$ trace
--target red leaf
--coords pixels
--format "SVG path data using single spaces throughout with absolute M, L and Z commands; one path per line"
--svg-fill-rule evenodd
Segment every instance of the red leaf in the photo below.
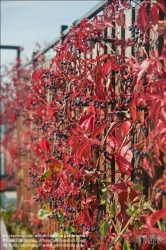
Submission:
M 99 80 L 99 77 L 96 81 L 95 88 L 95 93 L 97 97 L 101 100 L 105 100 L 104 90 L 103 87 L 103 82 L 101 77 Z
M 101 125 L 97 128 L 95 129 L 91 136 L 93 139 L 95 137 L 100 133 L 107 127 L 110 125 L 107 124 L 103 124 Z
M 118 243 L 116 243 L 115 247 L 114 245 L 114 250 L 121 250 L 121 247 L 119 241 Z
M 99 41 L 98 43 L 102 49 L 105 49 L 105 47 L 103 43 Z
M 116 122 L 112 122 L 111 124 L 101 124 L 97 129 L 96 127 L 96 131 L 95 129 L 93 133 L 91 136 L 93 139 L 95 137 L 100 133 L 106 128 L 109 127 L 109 134 L 110 134 L 115 130 L 118 125 L 118 124 L 117 120 Z
M 99 245 L 103 244 L 100 242 L 94 232 L 93 234 L 92 232 L 91 237 L 93 238 L 94 242 L 95 242 Z
M 142 121 L 142 119 L 138 111 L 136 111 L 136 105 L 138 97 L 138 93 L 137 91 L 134 95 L 134 97 L 131 101 L 129 105 L 129 109 L 133 122 L 134 123 L 135 123 L 137 119 L 141 121 Z
M 119 169 L 122 173 L 128 175 L 126 176 L 130 176 L 133 169 L 131 165 L 132 164 L 129 164 L 127 160 L 123 157 L 119 155 L 117 155 L 117 157 L 116 161 L 118 165 Z
M 155 211 L 154 213 L 149 216 L 146 217 L 146 223 L 149 227 L 153 227 L 156 223 L 156 222 L 162 218 L 166 215 L 166 207 L 163 208 L 163 209 Z
M 125 26 L 125 22 L 124 13 L 124 9 L 121 9 L 117 15 L 116 16 L 116 22 L 118 26 L 126 27 Z
M 129 150 L 128 146 L 123 146 L 125 147 L 122 147 L 120 154 L 121 156 L 125 157 L 126 160 L 130 163 L 131 163 L 133 155 L 132 151 L 130 150 Z
M 153 172 L 148 163 L 147 159 L 145 158 L 143 158 L 143 164 L 142 165 L 145 171 L 146 171 L 150 178 L 153 178 L 154 173 Z
M 88 154 L 87 150 L 88 152 L 90 148 L 90 144 L 88 143 L 84 143 L 78 148 L 77 152 L 77 156 L 79 160 L 80 159 L 82 158 L 82 154 L 86 152 L 88 156 Z
M 86 200 L 86 205 L 87 203 L 89 208 L 90 206 L 93 210 L 94 209 L 99 205 L 99 201 L 98 201 L 96 196 L 93 195 L 93 196 L 88 197 Z
M 91 196 L 86 199 L 86 203 L 94 203 L 92 202 L 96 201 L 96 196 L 94 195 L 92 196 Z
M 149 244 L 148 243 L 144 243 L 143 245 L 142 243 L 142 250 L 149 250 Z
M 125 40 L 125 47 L 132 46 L 136 45 L 135 44 L 135 42 L 133 38 L 129 38 Z
M 5 190 L 5 179 L 1 179 L 0 182 L 0 189 L 1 191 Z
M 159 117 L 164 123 L 166 126 L 166 108 L 164 107 L 162 107 L 160 111 Z
M 134 232 L 135 234 L 140 236 L 141 235 L 146 235 L 148 237 L 150 235 L 154 235 L 154 237 L 158 235 L 158 236 L 162 236 L 160 238 L 160 242 L 162 242 L 163 244 L 163 242 L 166 238 L 166 233 L 157 228 L 150 226 L 146 224 L 145 223 L 141 229 L 134 230 Z
M 7 167 L 7 174 L 11 176 L 12 175 L 12 171 L 11 164 L 8 164 Z
M 151 6 L 150 11 L 150 19 L 152 23 L 158 23 L 159 17 L 159 10 L 158 6 L 154 4 L 154 5 Z
M 127 123 L 129 122 L 123 122 L 119 128 L 117 129 L 116 133 L 116 137 L 121 143 L 123 141 L 130 128 L 129 124 Z
M 42 77 L 42 75 L 43 69 L 37 69 L 33 74 L 32 76 L 35 82 L 39 83 Z
M 165 35 L 166 20 L 160 20 L 155 26 L 153 30 L 157 32 L 159 36 L 160 35 Z
M 46 115 L 46 105 L 40 105 L 40 107 L 38 108 L 36 108 L 36 113 L 42 116 Z
M 146 29 L 148 28 L 152 28 L 151 27 L 148 16 L 147 15 L 146 6 L 147 8 L 147 2 L 143 2 L 143 3 L 140 8 L 139 8 L 137 17 L 136 22 L 141 32 L 147 35 Z
M 83 18 L 80 23 L 80 27 L 83 28 L 85 28 L 86 27 L 88 22 L 89 22 L 89 19 L 87 18 Z
M 61 165 L 59 161 L 57 161 L 55 157 L 53 157 L 49 158 L 50 162 L 47 164 L 47 168 L 56 171 L 54 172 L 58 172 L 61 168 Z
M 14 113 L 12 113 L 11 118 L 12 122 L 15 122 L 16 120 L 16 114 Z
M 166 250 L 166 246 L 162 245 L 164 244 L 162 243 L 157 245 L 158 249 L 159 250 Z
M 22 209 L 20 210 L 19 211 L 18 215 L 17 215 L 20 221 L 22 221 L 23 215 L 23 210 Z
M 96 67 L 93 69 L 92 73 L 92 76 L 94 80 L 95 84 L 95 93 L 98 98 L 102 100 L 105 100 L 104 90 L 103 86 L 103 82 L 102 80 L 104 76 L 103 71 L 100 60 L 98 58 L 97 63 Z
M 114 25 L 111 23 L 104 20 L 104 24 L 107 26 L 115 29 Z
M 132 7 L 128 0 L 120 0 L 121 5 L 126 8 L 128 8 Z
M 102 146 L 102 144 L 97 138 L 91 139 L 93 138 L 87 138 L 92 144 L 96 144 L 100 146 Z
M 113 62 L 106 62 L 103 66 L 103 72 L 106 76 L 107 75 L 112 71 L 112 66 Z
M 163 47 L 162 52 L 162 54 L 166 56 L 166 43 Z
M 121 142 L 120 144 L 120 141 L 113 136 L 108 136 L 109 139 L 109 143 L 110 147 L 116 148 L 114 147 L 120 146 Z
M 157 126 L 159 118 L 160 111 L 161 107 L 161 103 L 159 100 L 154 104 L 153 109 L 151 115 L 154 122 L 154 125 Z
M 128 221 L 129 217 L 126 213 L 125 211 L 122 211 L 118 213 L 117 218 L 119 221 L 122 221 L 127 219 Z M 125 237 L 126 237 L 124 234 L 122 235 Z
M 9 152 L 12 157 L 13 158 L 17 158 L 18 156 L 18 146 L 16 145 L 14 145 L 9 148 L 8 149 Z
M 133 182 L 129 181 L 130 182 L 125 183 L 126 189 L 126 191 L 122 192 L 121 191 L 118 195 L 119 198 L 118 199 L 122 209 L 123 210 L 121 211 L 126 210 L 127 206 L 127 204 L 126 206 L 128 194 L 127 192 L 127 188 L 130 188 L 129 198 L 131 201 L 140 194 L 139 193 L 139 192 L 131 188 L 133 186 Z
M 133 98 L 130 103 L 129 105 L 129 109 L 133 122 L 135 123 L 137 119 L 137 114 L 135 102 L 135 98 Z
M 100 246 L 100 249 L 98 250 L 105 250 L 106 248 L 105 244 L 106 246 L 106 242 L 104 245 Z
M 147 70 L 148 70 L 149 66 L 150 68 L 150 72 L 147 73 L 150 74 L 151 74 L 154 68 L 152 67 L 151 67 L 153 62 L 155 61 L 151 59 L 147 59 L 143 61 L 140 65 L 140 66 L 137 79 L 138 82 L 141 78 L 143 73 Z
M 44 137 L 40 143 L 39 141 L 39 145 L 42 150 L 45 149 L 43 150 L 50 151 L 50 145 L 47 139 L 45 138 Z
M 31 196 L 31 199 L 29 199 L 28 204 L 28 206 L 33 206 L 35 202 L 35 201 Z
M 131 161 L 132 161 L 133 154 L 131 150 L 128 150 L 128 146 L 124 146 L 121 151 L 120 154 L 116 154 L 116 161 L 118 165 L 119 169 L 122 173 L 127 175 L 130 176 L 133 169 L 131 165 Z
M 154 50 L 151 52 L 151 56 L 155 58 L 157 60 L 158 60 L 158 56 L 159 56 L 158 54 L 158 50 Z
M 42 118 L 39 114 L 35 113 L 33 113 L 32 117 L 34 117 L 34 119 L 38 122 L 42 120 Z
M 78 123 L 81 127 L 81 129 L 82 127 L 85 131 L 90 130 L 90 132 L 93 132 L 94 128 L 94 115 L 90 114 L 88 115 L 84 115 L 86 116 L 81 117 Z
M 84 215 L 84 221 L 88 223 L 89 223 L 91 219 L 90 218 L 88 210 L 89 209 L 85 207 L 83 211 Z
M 90 221 L 90 217 L 88 212 L 86 208 L 84 208 L 84 210 L 77 215 L 76 222 L 77 227 L 79 228 L 81 224 L 86 223 L 84 222 L 89 222 Z
M 127 192 L 127 188 L 124 183 L 125 182 L 121 182 L 113 185 L 109 185 L 108 188 L 115 192 L 119 193 L 123 192 Z
M 103 62 L 107 60 L 110 60 L 115 63 L 117 59 L 117 56 L 114 54 L 103 54 L 95 57 L 97 58 L 95 59 L 100 59 L 101 62 Z
M 63 164 L 63 167 L 67 169 L 69 168 L 67 163 L 65 162 L 67 161 L 66 154 L 64 152 L 62 160 Z
M 95 115 L 95 108 L 92 104 L 91 102 L 90 105 L 90 110 L 93 115 Z

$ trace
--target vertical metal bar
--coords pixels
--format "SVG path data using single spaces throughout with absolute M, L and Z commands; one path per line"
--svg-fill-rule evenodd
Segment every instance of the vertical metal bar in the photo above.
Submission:
M 61 25 L 60 30 L 61 32 L 65 32 L 63 31 L 66 30 L 68 27 L 68 25 Z
M 134 167 L 133 176 L 133 182 L 136 183 L 137 181 L 136 176 L 137 178 L 137 169 L 136 171 L 137 165 L 137 158 L 136 151 L 134 151 L 133 156 L 133 169 Z M 136 19 L 137 14 L 138 14 L 137 6 L 138 8 L 138 6 L 135 2 L 134 7 L 132 11 L 132 23 L 134 23 Z M 133 143 L 136 144 L 137 142 L 137 132 L 135 126 L 133 129 Z M 133 250 L 136 250 L 137 248 L 137 243 L 135 240 L 133 243 Z M 134 55 L 135 51 L 134 52 L 134 48 L 132 48 L 132 55 Z M 140 2 L 139 0 L 136 2 Z
M 20 67 L 20 48 L 18 48 L 17 51 L 17 57 L 18 63 L 18 67 Z
M 63 33 L 68 27 L 68 25 L 61 25 L 60 27 L 60 31 L 61 35 L 60 42 L 62 43 L 64 39 L 63 36 L 64 36 Z
M 137 159 L 135 158 L 137 158 L 136 151 L 134 151 L 133 156 L 133 165 L 134 169 L 133 174 L 133 182 L 136 183 L 136 178 L 137 170 L 136 172 L 137 162 L 136 164 Z M 137 131 L 136 131 L 134 126 L 133 133 L 133 143 L 136 144 L 137 142 Z
M 133 165 L 134 169 L 133 174 L 133 182 L 136 183 L 137 182 L 136 178 L 137 174 L 136 166 L 137 168 L 137 157 L 136 152 L 134 149 L 133 158 Z M 137 142 L 137 132 L 135 126 L 133 129 L 133 143 L 136 144 Z M 133 250 L 136 250 L 137 248 L 137 243 L 138 242 L 134 241 L 133 246 Z
M 19 72 L 20 64 L 20 46 L 17 50 L 17 65 L 18 71 L 17 74 L 19 80 L 20 77 L 20 70 Z

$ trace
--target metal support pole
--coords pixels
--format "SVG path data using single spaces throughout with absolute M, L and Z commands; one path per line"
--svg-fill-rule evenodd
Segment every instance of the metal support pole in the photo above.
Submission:
M 64 39 L 63 36 L 64 36 L 63 33 L 67 28 L 68 30 L 68 25 L 61 25 L 60 27 L 61 39 L 60 38 L 61 43 L 62 43 Z
M 8 49 L 17 50 L 17 66 L 19 69 L 20 65 L 20 57 L 21 51 L 24 49 L 20 46 L 16 46 L 6 45 L 0 45 L 0 49 Z

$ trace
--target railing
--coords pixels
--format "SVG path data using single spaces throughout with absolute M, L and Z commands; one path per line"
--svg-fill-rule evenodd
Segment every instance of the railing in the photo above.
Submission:
M 74 21 L 73 24 L 74 25 L 79 25 L 82 19 L 85 18 L 91 19 L 92 18 L 96 15 L 103 10 L 103 6 L 106 2 L 107 4 L 107 0 L 100 0 L 102 1 L 97 4 L 91 9 L 80 18 Z M 37 59 L 39 56 L 44 54 L 49 51 L 49 50 L 54 48 L 55 44 L 56 44 L 61 41 L 61 33 L 59 36 L 54 39 L 56 40 L 54 40 L 50 43 L 44 48 L 43 49 L 39 54 L 39 55 L 34 56 L 32 60 L 28 61 L 21 69 L 25 68 L 26 67 L 31 64 L 33 64 L 33 61 Z M 67 28 L 63 33 L 64 37 L 70 30 L 70 28 Z

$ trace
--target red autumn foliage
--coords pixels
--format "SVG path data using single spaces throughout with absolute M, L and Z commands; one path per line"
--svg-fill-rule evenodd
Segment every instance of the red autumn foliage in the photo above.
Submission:
M 83 54 L 93 55 L 93 51 L 88 46 L 88 41 L 92 40 L 106 50 L 102 32 L 109 28 L 117 30 L 115 23 L 125 29 L 124 12 L 133 7 L 127 0 L 114 0 L 105 6 L 103 14 L 96 16 L 91 20 L 86 18 L 81 21 L 80 25 L 72 27 L 68 34 L 63 37 L 63 42 L 55 45 L 56 54 L 48 70 L 40 69 L 35 70 L 30 79 L 30 70 L 22 72 L 22 77 L 18 78 L 16 68 L 5 74 L 10 75 L 13 84 L 11 88 L 8 83 L 2 86 L 3 93 L 1 98 L 4 108 L 1 118 L 7 127 L 7 133 L 3 141 L 11 155 L 13 159 L 12 167 L 19 171 L 22 165 L 20 156 L 31 152 L 29 162 L 24 165 L 24 172 L 28 172 L 37 191 L 33 198 L 38 202 L 47 203 L 51 214 L 49 218 L 60 222 L 64 232 L 68 229 L 84 236 L 85 249 L 122 249 L 124 240 L 130 235 L 131 245 L 138 233 L 149 235 L 148 230 L 152 233 L 162 233 L 161 229 L 152 227 L 165 215 L 165 209 L 150 214 L 150 200 L 146 201 L 139 186 L 130 181 L 136 172 L 143 176 L 145 170 L 151 179 L 155 177 L 155 167 L 161 167 L 161 153 L 165 154 L 166 150 L 165 140 L 166 134 L 166 110 L 165 106 L 166 88 L 166 78 L 162 61 L 166 59 L 165 46 L 159 56 L 157 49 L 146 52 L 149 29 L 160 35 L 161 31 L 154 30 L 161 23 L 159 11 L 165 14 L 165 5 L 163 1 L 153 3 L 145 1 L 140 5 L 135 23 L 128 28 L 135 35 L 125 40 L 120 40 L 116 35 L 110 39 L 111 46 L 111 52 L 91 58 L 83 58 Z M 22 121 L 27 130 L 23 130 L 20 137 L 19 146 L 15 135 L 17 123 Z M 125 57 L 125 49 L 130 46 L 139 48 L 139 53 L 134 53 L 132 58 Z M 113 220 L 117 220 L 125 230 L 121 232 L 122 242 Z M 35 224 L 40 224 L 38 220 L 30 216 Z M 21 219 L 22 213 L 19 209 L 17 216 Z M 148 123 L 154 124 L 150 131 Z M 12 172 L 9 164 L 8 175 Z M 33 206 L 32 198 L 28 203 Z M 140 135 L 137 142 L 134 137 Z M 122 53 L 117 53 L 117 46 Z M 120 205 L 121 211 L 116 212 Z M 115 86 L 115 80 L 119 90 Z M 119 199 L 115 199 L 115 193 Z M 144 244 L 143 248 L 149 247 Z

